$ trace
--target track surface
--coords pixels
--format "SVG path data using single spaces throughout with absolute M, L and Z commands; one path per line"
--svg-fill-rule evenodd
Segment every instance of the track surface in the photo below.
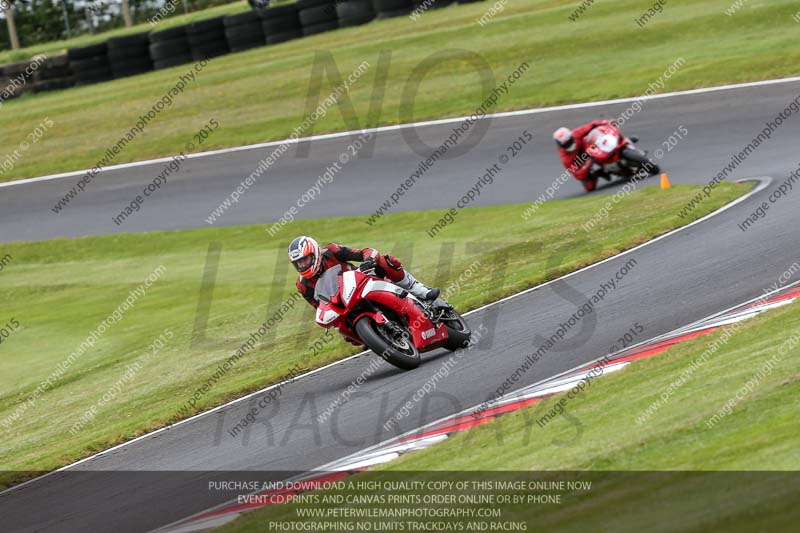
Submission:
M 637 321 L 646 329 L 642 341 L 760 295 L 799 257 L 800 239 L 796 192 L 772 205 L 767 216 L 744 234 L 736 226 L 798 166 L 796 140 L 800 135 L 800 117 L 789 120 L 734 173 L 734 177 L 772 175 L 772 186 L 721 214 L 633 252 L 578 273 L 567 280 L 510 299 L 468 317 L 474 329 L 485 323 L 494 335 L 437 383 L 436 394 L 421 402 L 390 432 L 380 426 L 442 366 L 438 353 L 427 356 L 422 367 L 408 374 L 383 365 L 337 413 L 335 423 L 315 424 L 311 421 L 368 367 L 370 359 L 362 356 L 285 386 L 279 400 L 263 411 L 249 434 L 231 437 L 226 432 L 249 411 L 248 401 L 236 404 L 78 465 L 75 470 L 197 471 L 212 470 L 294 471 L 311 469 L 482 401 L 515 370 L 534 345 L 533 334 L 549 336 L 575 311 L 580 299 L 593 294 L 633 257 L 638 263 L 598 307 L 578 342 L 566 342 L 524 373 L 514 388 L 526 386 L 602 355 Z M 146 531 L 188 516 L 226 498 L 186 475 L 165 477 L 158 483 L 124 475 L 75 478 L 75 474 L 60 473 L 0 495 L 0 512 L 7 526 L 33 531 Z M 654 101 L 624 130 L 638 134 L 644 147 L 654 148 L 682 124 L 689 130 L 688 138 L 662 161 L 674 182 L 707 182 L 800 91 L 796 83 Z M 401 209 L 448 208 L 526 127 L 538 135 L 536 148 L 517 160 L 481 198 L 482 204 L 514 202 L 535 198 L 561 172 L 548 136 L 558 123 L 573 125 L 598 116 L 614 117 L 625 105 L 609 107 L 496 119 L 482 142 L 461 158 L 437 164 L 401 205 Z M 32 239 L 113 231 L 109 216 L 153 177 L 145 167 L 109 173 L 61 216 L 48 210 L 73 180 L 56 180 L 3 189 L 0 210 L 5 237 Z M 253 166 L 260 154 L 239 153 L 187 162 L 186 173 L 125 227 L 129 230 L 202 227 L 204 218 Z M 414 167 L 419 158 L 401 141 L 399 132 L 380 133 L 372 160 L 353 162 L 313 205 L 313 216 L 369 214 Z M 310 160 L 285 159 L 264 183 L 222 219 L 226 225 L 274 220 L 308 187 L 347 143 L 346 138 L 313 143 Z M 424 130 L 426 139 L 444 135 L 452 126 L 433 126 Z M 579 188 L 572 182 L 561 187 L 560 196 L 577 195 Z
M 105 171 L 59 214 L 50 209 L 82 178 L 78 176 L 0 188 L 0 241 L 33 240 L 100 234 L 209 227 L 206 218 L 217 208 L 275 147 L 274 146 L 186 160 L 177 176 L 169 178 L 169 184 L 147 199 L 141 209 L 118 227 L 112 220 L 165 168 L 165 163 Z M 639 135 L 641 147 L 656 150 L 681 124 L 688 129 L 688 138 L 664 158 L 664 165 L 676 183 L 704 183 L 746 144 L 800 92 L 800 83 L 782 84 L 652 100 L 623 127 L 626 132 Z M 538 197 L 563 171 L 550 136 L 559 125 L 576 126 L 592 119 L 617 117 L 631 105 L 625 103 L 598 107 L 492 119 L 488 130 L 480 143 L 459 158 L 439 161 L 391 211 L 449 208 L 474 184 L 486 166 L 491 165 L 526 128 L 535 134 L 534 146 L 510 162 L 494 184 L 485 189 L 474 205 L 514 203 Z M 301 209 L 298 219 L 373 213 L 417 167 L 421 157 L 404 140 L 413 130 L 380 132 L 370 159 L 350 161 L 316 200 Z M 343 137 L 311 143 L 307 158 L 297 160 L 294 146 L 214 225 L 236 225 L 275 221 L 307 191 L 348 146 L 351 138 Z M 800 121 L 795 117 L 784 124 L 771 142 L 761 147 L 736 171 L 737 176 L 780 174 L 798 163 L 791 155 L 797 150 L 789 141 L 800 135 Z M 446 140 L 455 123 L 418 128 L 416 134 L 431 147 Z M 570 181 L 559 189 L 557 199 L 584 194 L 578 182 Z M 286 229 L 287 236 L 299 227 Z

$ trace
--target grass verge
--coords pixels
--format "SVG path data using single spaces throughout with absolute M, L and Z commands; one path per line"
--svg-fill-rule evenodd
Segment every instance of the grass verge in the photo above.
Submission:
M 0 324 L 15 320 L 20 324 L 0 346 L 0 462 L 8 483 L 24 476 L 23 471 L 49 470 L 278 380 L 294 365 L 310 370 L 354 352 L 353 347 L 338 339 L 317 353 L 311 346 L 324 332 L 314 324 L 312 308 L 301 301 L 273 331 L 275 336 L 237 361 L 190 409 L 186 402 L 295 289 L 285 254 L 286 235 L 268 238 L 263 225 L 248 226 L 142 234 L 128 234 L 3 245 L 0 256 L 10 258 L 0 275 Z M 608 200 L 604 195 L 547 203 L 527 222 L 520 217 L 526 205 L 466 208 L 438 239 L 420 237 L 441 215 L 440 210 L 385 215 L 367 237 L 363 217 L 305 220 L 294 229 L 322 240 L 357 246 L 369 245 L 397 255 L 422 279 L 445 288 L 469 268 L 473 272 L 461 289 L 447 293 L 451 302 L 463 312 L 612 255 L 690 221 L 674 215 L 699 188 L 678 185 L 670 190 L 647 188 L 624 197 L 590 238 L 579 228 L 581 223 Z M 87 348 L 77 357 L 70 356 L 159 266 L 162 276 Z M 694 216 L 700 217 L 747 191 L 745 187 L 724 183 Z M 69 359 L 65 372 L 28 403 L 39 385 Z M 172 336 L 154 357 L 150 347 L 167 329 Z M 210 242 L 221 246 L 217 268 L 207 258 Z M 74 434 L 70 430 L 94 405 L 96 413 Z M 203 289 L 203 278 L 216 278 L 212 291 Z M 203 295 L 209 299 L 207 324 L 203 319 Z M 483 228 L 476 238 L 474 227 Z
M 284 138 L 302 122 L 316 51 L 330 51 L 343 78 L 367 60 L 371 68 L 351 87 L 352 114 L 331 110 L 302 135 L 473 113 L 483 100 L 474 62 L 453 59 L 436 65 L 422 79 L 414 70 L 426 59 L 446 48 L 479 54 L 499 82 L 504 80 L 524 61 L 531 66 L 494 107 L 498 111 L 637 95 L 662 80 L 661 92 L 798 74 L 800 51 L 796 43 L 795 1 L 781 0 L 749 4 L 733 17 L 724 16 L 731 0 L 673 0 L 642 29 L 634 22 L 643 9 L 640 1 L 596 2 L 576 23 L 568 19 L 578 1 L 522 0 L 506 3 L 504 10 L 483 27 L 476 22 L 491 5 L 481 2 L 428 11 L 416 21 L 399 17 L 213 59 L 184 92 L 114 158 L 113 164 L 178 153 L 212 117 L 221 127 L 197 151 Z M 0 171 L 0 181 L 95 166 L 106 151 L 165 95 L 189 66 L 183 66 L 102 84 L 28 96 L 5 103 L 0 111 L 0 154 L 18 154 L 13 165 Z M 384 96 L 379 99 L 374 88 L 382 51 L 390 52 Z M 20 145 L 46 116 L 54 124 L 26 151 Z M 683 65 L 667 80 L 662 75 L 681 57 Z M 415 99 L 412 104 L 404 94 L 419 82 Z M 330 92 L 328 79 L 322 81 L 322 99 Z M 368 111 L 382 104 L 381 113 L 368 116 Z M 579 71 L 564 66 L 580 65 Z
M 563 504 L 500 505 L 507 520 L 535 524 L 535 531 L 583 531 L 600 529 L 610 531 L 745 531 L 789 530 L 800 516 L 796 503 L 800 490 L 797 473 L 800 468 L 800 436 L 795 425 L 800 399 L 800 304 L 796 303 L 747 321 L 680 386 L 672 386 L 694 361 L 723 334 L 719 332 L 684 342 L 653 358 L 637 361 L 621 371 L 598 379 L 583 393 L 569 400 L 566 413 L 540 428 L 536 422 L 560 400 L 555 397 L 460 434 L 427 449 L 407 455 L 358 478 L 362 481 L 476 479 L 465 472 L 482 472 L 480 479 L 504 478 L 496 471 L 555 471 L 579 472 L 578 476 L 544 472 L 536 479 L 557 480 L 564 477 L 591 481 L 592 489 L 584 494 L 566 493 Z M 298 521 L 298 507 L 328 508 L 300 502 L 253 511 L 220 530 L 228 533 L 263 531 L 270 521 L 285 524 Z M 674 391 L 660 409 L 642 424 L 636 420 L 669 389 Z M 371 505 L 337 505 L 338 508 L 365 508 Z M 695 471 L 731 471 L 710 475 Z M 596 471 L 631 471 L 627 475 Z M 477 509 L 486 505 L 465 505 Z

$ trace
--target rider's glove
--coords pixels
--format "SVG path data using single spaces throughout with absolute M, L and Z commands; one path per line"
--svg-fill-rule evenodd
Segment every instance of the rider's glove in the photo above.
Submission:
M 373 258 L 368 258 L 359 265 L 359 270 L 363 273 L 374 273 L 377 266 L 377 264 Z

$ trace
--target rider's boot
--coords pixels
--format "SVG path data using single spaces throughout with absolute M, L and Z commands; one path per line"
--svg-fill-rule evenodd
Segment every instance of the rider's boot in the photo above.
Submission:
M 432 301 L 437 299 L 440 294 L 440 289 L 436 288 L 428 287 L 419 281 L 410 273 L 406 270 L 404 278 L 397 283 L 397 285 L 411 293 L 414 296 L 419 299 L 426 301 Z

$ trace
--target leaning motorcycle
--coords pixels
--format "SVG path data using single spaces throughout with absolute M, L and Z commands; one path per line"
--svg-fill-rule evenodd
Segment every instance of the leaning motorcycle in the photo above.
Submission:
M 648 157 L 647 153 L 637 148 L 633 142 L 637 139 L 625 137 L 618 128 L 610 124 L 596 127 L 584 137 L 587 154 L 599 165 L 608 176 L 617 176 L 626 180 L 639 179 L 658 174 L 661 172 L 658 164 Z
M 404 289 L 376 275 L 374 267 L 361 265 L 366 268 L 345 269 L 337 265 L 325 271 L 316 284 L 315 296 L 319 303 L 315 321 L 324 328 L 334 328 L 351 342 L 364 345 L 391 364 L 405 370 L 417 368 L 421 361 L 420 354 L 440 347 L 452 351 L 468 347 L 471 334 L 468 324 L 448 303 L 441 299 L 430 302 L 421 301 Z

